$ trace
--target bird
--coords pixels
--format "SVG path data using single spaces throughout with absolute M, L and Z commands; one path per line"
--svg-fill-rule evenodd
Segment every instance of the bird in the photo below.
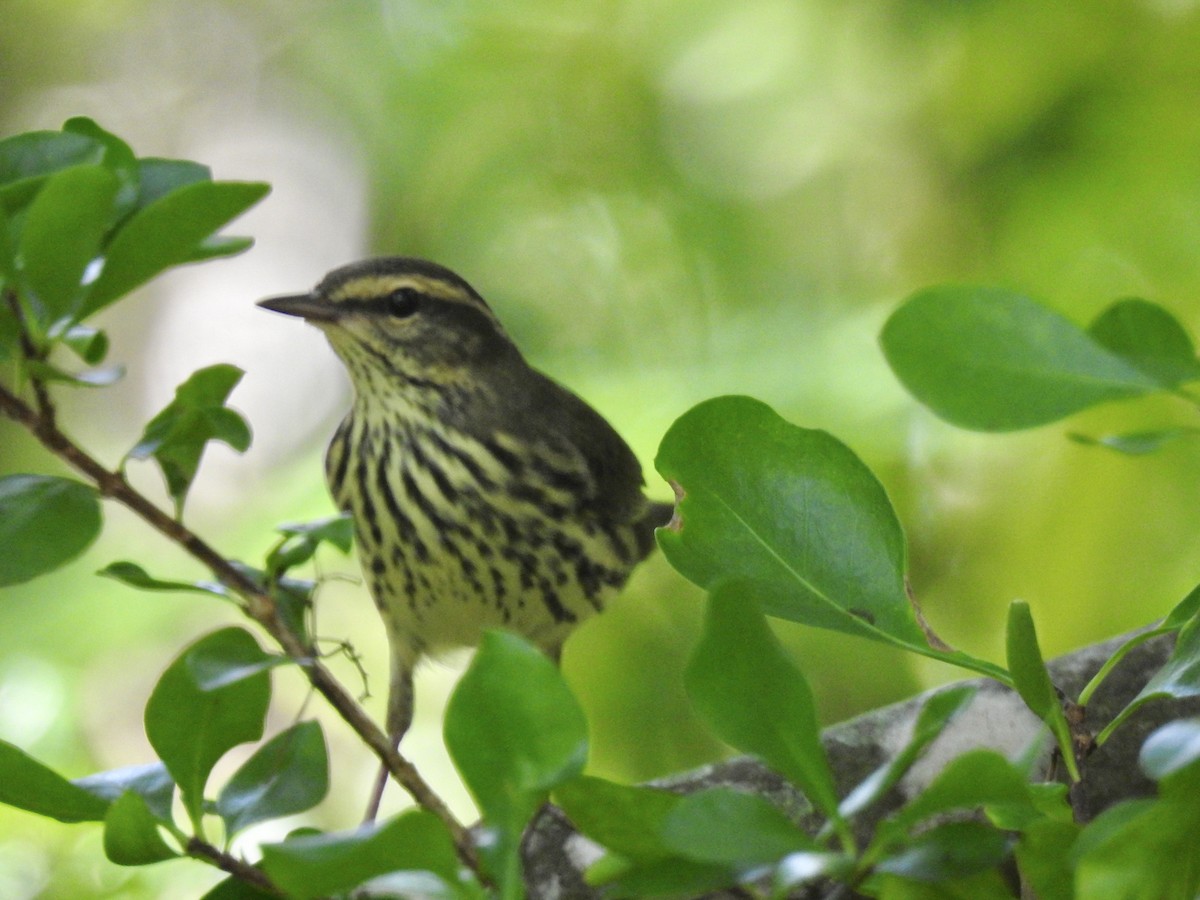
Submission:
M 604 417 L 582 399 L 528 363 L 484 298 L 461 276 L 438 264 L 410 256 L 368 258 L 333 270 L 307 293 L 263 299 L 258 306 L 304 320 L 320 329 L 347 370 L 353 387 L 353 403 L 331 439 L 325 458 L 325 478 L 336 506 L 352 517 L 361 570 L 386 629 L 391 657 L 385 730 L 397 747 L 414 718 L 413 675 L 419 661 L 454 648 L 477 646 L 487 628 L 509 629 L 558 661 L 565 639 L 582 621 L 601 611 L 655 546 L 654 531 L 672 519 L 673 504 L 649 500 L 637 456 Z M 374 818 L 387 777 L 382 772 L 367 810 Z

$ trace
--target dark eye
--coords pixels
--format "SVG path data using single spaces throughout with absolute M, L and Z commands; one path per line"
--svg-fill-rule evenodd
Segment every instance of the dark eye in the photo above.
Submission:
M 421 300 L 421 293 L 412 287 L 401 287 L 390 293 L 385 299 L 385 307 L 389 314 L 398 318 L 405 318 L 411 316 L 418 310 Z

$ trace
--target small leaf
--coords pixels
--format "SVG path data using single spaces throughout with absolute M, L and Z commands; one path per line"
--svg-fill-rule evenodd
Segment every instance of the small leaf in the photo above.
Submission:
M 108 801 L 74 784 L 8 742 L 0 741 L 0 803 L 52 818 L 65 823 L 103 820 L 109 806 Z
M 915 722 L 912 735 L 905 747 L 858 784 L 841 802 L 840 811 L 844 818 L 850 818 L 877 802 L 896 784 L 920 757 L 931 742 L 944 730 L 948 723 L 968 706 L 976 694 L 976 688 L 970 685 L 958 685 L 939 690 L 927 699 Z
M 1196 585 L 1171 611 L 1165 618 L 1160 627 L 1167 630 L 1172 630 L 1181 628 L 1200 613 L 1200 585 Z
M 194 581 L 169 581 L 153 578 L 141 567 L 134 563 L 126 561 L 119 561 L 110 564 L 96 573 L 100 576 L 110 578 L 138 589 L 152 591 L 174 591 L 202 593 L 212 595 L 228 600 L 234 599 L 233 592 L 218 582 L 204 580 Z
M 815 843 L 778 809 L 762 797 L 725 788 L 715 788 L 686 796 L 666 818 L 663 833 L 665 842 L 677 855 L 697 862 L 728 866 L 737 871 L 777 863 L 790 853 L 817 850 Z
M 277 576 L 291 568 L 306 562 L 314 556 L 321 543 L 330 543 L 346 554 L 352 547 L 354 532 L 353 519 L 347 514 L 336 516 L 305 523 L 281 525 L 277 530 L 286 537 L 280 544 L 269 553 L 266 562 L 267 569 Z
M 1012 842 L 1009 837 L 989 826 L 976 822 L 950 822 L 933 828 L 916 837 L 907 847 L 879 862 L 878 871 L 924 882 L 936 882 L 969 876 L 995 867 L 1008 855 Z
M 1028 604 L 1016 599 L 1010 604 L 1006 637 L 1008 666 L 1013 680 L 1013 687 L 1032 711 L 1045 722 L 1054 736 L 1073 781 L 1079 781 L 1079 773 L 1075 758 L 1072 737 L 1057 691 L 1050 679 L 1037 639 L 1036 631 Z
M 154 816 L 165 822 L 171 820 L 171 809 L 175 786 L 165 766 L 160 761 L 150 764 L 118 768 L 98 773 L 75 780 L 73 784 L 104 800 L 114 801 L 130 790 L 145 799 L 147 807 Z
M 965 654 L 931 647 L 911 605 L 905 584 L 906 548 L 901 527 L 880 482 L 851 450 L 827 433 L 791 425 L 763 403 L 744 397 L 722 397 L 703 402 L 676 420 L 664 438 L 654 465 L 677 488 L 676 524 L 657 530 L 658 542 L 672 565 L 694 582 L 709 590 L 722 580 L 738 580 L 769 615 L 889 643 L 1008 681 L 1003 669 Z
M 36 301 L 40 321 L 46 326 L 76 311 L 84 294 L 83 278 L 89 264 L 99 256 L 103 237 L 115 216 L 114 204 L 119 182 L 109 170 L 100 166 L 89 165 L 73 167 L 54 174 L 45 183 L 28 209 L 22 229 L 18 252 L 23 262 L 22 280 Z
M 236 367 L 228 364 L 217 364 L 196 371 L 176 389 L 175 398 L 148 423 L 140 440 L 128 453 L 128 458 L 141 459 L 154 458 L 163 473 L 170 493 L 180 511 L 196 474 L 207 442 L 218 439 L 241 453 L 248 448 L 251 438 L 249 428 L 241 415 L 223 405 L 244 373 Z
M 42 381 L 61 384 L 73 387 L 94 388 L 111 386 L 124 376 L 124 368 L 120 366 L 112 366 L 79 373 L 69 372 L 50 363 L 31 359 L 25 363 L 26 370 L 33 376 Z
M 444 728 L 445 743 L 457 770 L 480 807 L 485 825 L 495 830 L 495 841 L 485 851 L 497 882 L 511 890 L 520 880 L 519 847 L 524 827 L 553 789 L 581 772 L 587 755 L 587 728 L 583 713 L 555 665 L 531 645 L 513 634 L 490 630 L 447 704 Z
M 961 427 L 984 431 L 1008 431 L 1050 423 L 1095 404 L 1147 394 L 1163 388 L 1154 379 L 1059 314 L 1018 293 L 987 287 L 936 287 L 915 294 L 891 315 L 880 336 L 883 349 L 891 368 L 914 397 L 944 419 Z
M 108 338 L 105 332 L 88 326 L 80 325 L 73 325 L 63 336 L 63 342 L 85 362 L 89 365 L 96 365 L 103 361 L 107 353 L 109 346 Z
M 450 884 L 456 883 L 458 865 L 453 844 L 441 821 L 428 812 L 413 810 L 378 826 L 364 826 L 356 831 L 292 837 L 281 843 L 262 845 L 262 866 L 269 878 L 295 900 L 305 900 L 330 894 L 341 894 L 376 876 L 403 870 L 432 872 Z
M 62 566 L 82 553 L 99 534 L 101 527 L 100 506 L 95 491 L 87 485 L 65 478 L 35 475 L 13 475 L 0 478 L 0 548 L 0 586 L 17 584 Z
M 113 802 L 105 818 L 104 847 L 107 858 L 118 865 L 131 866 L 142 866 L 175 858 L 180 855 L 166 844 L 159 832 L 157 819 L 149 809 L 144 798 L 136 792 L 128 791 Z
M 89 316 L 141 285 L 168 268 L 195 260 L 204 240 L 256 203 L 270 190 L 268 185 L 260 183 L 197 181 L 176 188 L 137 211 L 113 237 L 107 249 L 104 268 L 92 287 L 79 317 Z
M 147 737 L 179 786 L 184 804 L 193 822 L 198 823 L 202 813 L 204 787 L 213 766 L 228 750 L 239 744 L 261 739 L 270 695 L 268 672 L 260 670 L 223 684 L 214 675 L 220 671 L 216 661 L 228 657 L 232 672 L 244 671 L 244 660 L 261 651 L 251 634 L 239 628 L 226 628 L 202 638 L 182 653 L 161 676 L 144 711 Z M 205 673 L 201 678 L 195 673 L 193 660 L 202 660 Z M 217 686 L 205 688 L 203 678 Z
M 1134 298 L 1116 301 L 1100 314 L 1088 328 L 1088 334 L 1105 348 L 1120 356 L 1165 388 L 1173 388 L 1200 377 L 1200 365 L 1191 338 L 1181 323 L 1161 306 L 1141 299 Z
M 300 723 L 284 731 L 258 749 L 232 777 L 217 797 L 217 811 L 225 821 L 227 833 L 231 835 L 257 822 L 306 811 L 322 801 L 328 789 L 328 760 L 324 737 L 319 723 L 312 721 Z
M 1130 456 L 1146 455 L 1157 451 L 1167 444 L 1183 438 L 1200 436 L 1200 428 L 1181 427 L 1148 430 L 1118 434 L 1103 435 L 1099 437 L 1092 437 L 1072 432 L 1067 436 L 1073 441 L 1082 445 L 1103 447 Z
M 1154 699 L 1183 698 L 1200 696 L 1200 618 L 1194 618 L 1181 629 L 1170 657 L 1160 670 L 1156 673 L 1137 695 L 1097 736 L 1097 743 L 1104 743 L 1111 734 L 1144 704 Z M 1192 594 L 1182 602 L 1191 604 Z
M 703 634 L 686 671 L 686 688 L 694 706 L 722 739 L 739 750 L 759 756 L 769 766 L 796 784 L 815 807 L 827 816 L 837 816 L 838 797 L 821 740 L 812 693 L 802 673 L 789 660 L 752 599 L 746 597 L 737 582 L 723 582 L 710 593 Z

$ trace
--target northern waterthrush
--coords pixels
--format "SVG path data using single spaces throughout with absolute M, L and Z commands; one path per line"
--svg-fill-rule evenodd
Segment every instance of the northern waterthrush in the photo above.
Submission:
M 529 366 L 483 298 L 462 278 L 440 265 L 412 258 L 392 257 L 361 261 L 332 271 L 310 293 L 262 300 L 260 307 L 303 318 L 322 329 L 351 376 L 355 395 L 352 409 L 335 433 L 326 455 L 326 476 L 337 506 L 353 516 L 362 568 L 387 629 L 392 657 L 387 729 L 397 743 L 412 722 L 412 669 L 423 655 L 445 648 L 476 645 L 484 629 L 501 626 L 521 634 L 556 658 L 573 626 L 604 607 L 654 545 L 653 531 L 671 518 L 671 505 L 650 502 L 642 493 L 643 477 L 634 453 L 602 416 L 575 395 Z

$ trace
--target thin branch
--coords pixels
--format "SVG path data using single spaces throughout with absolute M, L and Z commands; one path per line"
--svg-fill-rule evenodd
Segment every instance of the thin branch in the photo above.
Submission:
M 241 859 L 224 852 L 212 845 L 197 838 L 193 838 L 187 841 L 185 849 L 188 856 L 206 861 L 229 874 L 262 890 L 282 897 L 286 896 L 285 892 L 271 882 L 264 872 Z
M 302 643 L 283 620 L 273 597 L 190 529 L 161 509 L 129 483 L 122 472 L 107 469 L 59 429 L 53 418 L 52 407 L 33 408 L 0 383 L 0 412 L 27 428 L 45 448 L 89 479 L 101 494 L 124 505 L 160 533 L 183 548 L 213 573 L 216 579 L 245 599 L 247 615 L 260 624 L 299 666 L 313 686 L 388 769 L 394 779 L 423 807 L 438 816 L 448 828 L 463 862 L 479 873 L 478 859 L 470 835 L 411 762 L 398 751 L 374 721 L 319 660 L 313 650 Z

